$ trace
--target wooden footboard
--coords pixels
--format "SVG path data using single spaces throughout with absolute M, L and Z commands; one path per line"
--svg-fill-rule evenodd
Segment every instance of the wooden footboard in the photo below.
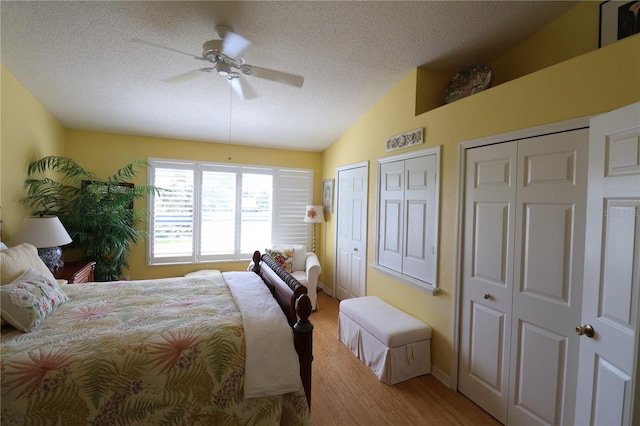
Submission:
M 308 319 L 312 311 L 311 303 L 307 293 L 307 288 L 302 285 L 276 262 L 269 256 L 256 251 L 253 256 L 254 267 L 253 271 L 261 277 L 281 307 L 294 331 L 294 342 L 300 364 L 300 374 L 304 388 L 309 408 L 311 408 L 311 385 L 313 353 L 312 349 L 313 337 L 313 325 Z

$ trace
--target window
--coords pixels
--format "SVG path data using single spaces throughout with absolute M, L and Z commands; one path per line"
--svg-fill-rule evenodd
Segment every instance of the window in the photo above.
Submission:
M 439 199 L 439 165 L 440 147 L 436 147 L 385 158 L 378 160 L 378 187 L 376 261 L 375 268 L 398 278 L 405 282 L 433 293 L 437 291 L 438 225 Z
M 149 184 L 164 189 L 163 193 L 152 198 L 150 205 L 148 264 L 194 263 L 217 261 L 247 260 L 255 250 L 262 250 L 277 243 L 307 244 L 308 225 L 303 222 L 305 207 L 312 200 L 313 170 L 272 168 L 257 166 L 236 165 L 149 159 Z

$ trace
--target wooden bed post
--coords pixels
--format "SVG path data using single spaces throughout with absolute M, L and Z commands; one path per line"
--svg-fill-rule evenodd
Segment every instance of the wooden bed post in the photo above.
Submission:
M 312 311 L 311 301 L 307 295 L 303 294 L 298 298 L 296 311 L 297 311 L 299 319 L 293 327 L 294 333 L 294 344 L 298 354 L 300 365 L 300 372 L 309 408 L 311 410 L 311 384 L 312 380 L 313 342 L 313 325 L 308 319 Z

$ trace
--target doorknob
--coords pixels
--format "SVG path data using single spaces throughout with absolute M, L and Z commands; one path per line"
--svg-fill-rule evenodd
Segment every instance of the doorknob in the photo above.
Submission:
M 358 248 L 354 248 L 353 250 L 354 252 L 358 252 Z
M 492 297 L 490 293 L 484 293 L 483 296 L 484 299 L 490 299 Z
M 577 326 L 575 329 L 576 333 L 581 336 L 581 335 L 585 335 L 590 338 L 593 338 L 594 336 L 595 331 L 593 327 L 589 324 L 585 324 L 584 326 Z

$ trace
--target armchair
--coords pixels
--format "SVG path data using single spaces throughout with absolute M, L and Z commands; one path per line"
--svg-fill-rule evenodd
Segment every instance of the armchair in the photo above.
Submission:
M 303 285 L 307 288 L 313 311 L 317 309 L 317 286 L 318 278 L 321 272 L 321 267 L 317 255 L 313 252 L 307 252 L 306 246 L 302 245 L 286 245 L 275 245 L 266 251 L 273 250 L 282 251 L 292 249 L 294 250 L 292 262 L 292 270 L 291 275 Z

